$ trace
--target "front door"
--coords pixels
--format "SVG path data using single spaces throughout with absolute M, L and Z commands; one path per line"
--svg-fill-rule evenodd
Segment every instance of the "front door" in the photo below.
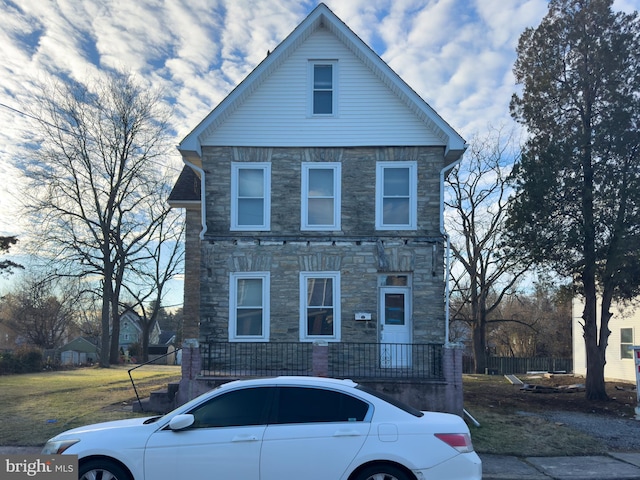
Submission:
M 411 338 L 410 287 L 381 287 L 380 292 L 380 344 L 381 367 L 390 368 L 407 367 L 411 366 Z

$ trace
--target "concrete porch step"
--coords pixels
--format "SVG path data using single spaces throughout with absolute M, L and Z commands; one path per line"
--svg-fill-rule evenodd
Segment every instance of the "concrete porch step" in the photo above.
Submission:
M 158 390 L 150 393 L 149 398 L 133 403 L 133 412 L 139 412 L 159 413 L 163 414 L 175 409 L 175 400 L 179 387 L 179 383 L 169 383 L 166 389 Z

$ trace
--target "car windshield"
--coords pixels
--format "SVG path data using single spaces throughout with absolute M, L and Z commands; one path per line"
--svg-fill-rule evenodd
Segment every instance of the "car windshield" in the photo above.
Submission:
M 355 388 L 365 392 L 374 396 L 389 403 L 402 410 L 416 417 L 421 417 L 424 415 L 421 411 L 394 398 L 388 395 L 373 389 L 360 384 L 358 384 Z

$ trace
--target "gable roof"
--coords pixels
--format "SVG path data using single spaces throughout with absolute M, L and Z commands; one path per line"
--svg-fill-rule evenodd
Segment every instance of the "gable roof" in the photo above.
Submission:
M 61 352 L 68 351 L 75 351 L 87 353 L 96 353 L 99 349 L 97 343 L 97 338 L 92 341 L 84 337 L 78 337 L 64 345 L 60 350 Z
M 201 166 L 202 143 L 205 138 L 218 127 L 269 77 L 272 72 L 285 62 L 298 47 L 317 30 L 323 27 L 334 35 L 385 85 L 422 121 L 429 130 L 433 131 L 445 149 L 445 156 L 447 163 L 454 162 L 462 156 L 466 147 L 464 139 L 446 122 L 364 42 L 324 4 L 320 3 L 292 33 L 282 42 L 215 108 L 182 140 L 178 147 L 185 160 Z

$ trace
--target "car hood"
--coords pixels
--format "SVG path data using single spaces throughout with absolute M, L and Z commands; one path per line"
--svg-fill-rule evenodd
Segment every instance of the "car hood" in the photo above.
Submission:
M 68 430 L 60 434 L 56 438 L 63 436 L 67 437 L 80 434 L 117 429 L 123 429 L 140 426 L 144 425 L 146 421 L 151 419 L 154 417 L 145 417 L 141 418 L 137 418 L 113 421 L 94 424 L 83 426 Z

